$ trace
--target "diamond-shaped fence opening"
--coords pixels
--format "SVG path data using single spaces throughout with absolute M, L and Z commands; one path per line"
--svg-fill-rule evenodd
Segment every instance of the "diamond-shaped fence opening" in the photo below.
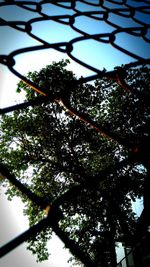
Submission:
M 127 92 L 134 93 L 132 88 L 125 81 L 126 71 L 132 67 L 137 67 L 141 65 L 150 65 L 150 60 L 149 56 L 150 48 L 150 22 L 149 18 L 150 12 L 150 3 L 148 0 L 138 1 L 131 0 L 101 1 L 86 1 L 82 0 L 78 1 L 16 1 L 0 1 L 0 12 L 1 16 L 0 23 L 2 41 L 5 42 L 5 37 L 8 33 L 11 39 L 14 34 L 14 39 L 8 46 L 0 56 L 0 63 L 4 65 L 15 75 L 31 87 L 31 89 L 37 92 L 42 96 L 33 100 L 5 108 L 1 108 L 0 113 L 3 114 L 17 110 L 24 109 L 30 106 L 40 105 L 48 101 L 53 102 L 58 97 L 57 94 L 50 95 L 44 92 L 40 86 L 34 83 L 24 76 L 18 67 L 20 57 L 23 57 L 24 62 L 28 61 L 28 56 L 35 52 L 39 54 L 45 50 L 47 54 L 52 51 L 56 51 L 68 57 L 79 66 L 79 65 L 88 71 L 90 75 L 77 80 L 75 84 L 83 84 L 104 78 L 115 81 Z M 80 259 L 82 263 L 89 267 L 98 266 L 93 258 L 92 254 L 88 255 L 82 246 L 71 239 L 59 226 L 59 208 L 64 203 L 69 203 L 74 196 L 79 196 L 85 188 L 91 189 L 92 182 L 84 182 L 74 186 L 51 203 L 38 196 L 23 184 L 10 172 L 9 167 L 1 163 L 0 166 L 0 173 L 5 177 L 25 195 L 42 209 L 49 210 L 47 217 L 13 240 L 9 242 L 0 249 L 0 253 L 1 257 L 5 255 L 20 244 L 27 240 L 49 226 L 51 227 L 58 236 L 76 257 Z M 64 102 L 63 105 L 83 122 L 117 142 L 133 152 L 129 157 L 99 172 L 95 180 L 101 175 L 105 177 L 109 174 L 111 174 L 137 160 L 137 150 L 141 156 L 143 152 L 134 146 L 127 140 L 100 126 L 94 121 L 90 120 L 86 115 L 78 113 L 75 109 Z M 25 36 L 26 42 L 17 42 L 17 36 Z M 30 61 L 28 64 L 28 70 L 30 67 Z

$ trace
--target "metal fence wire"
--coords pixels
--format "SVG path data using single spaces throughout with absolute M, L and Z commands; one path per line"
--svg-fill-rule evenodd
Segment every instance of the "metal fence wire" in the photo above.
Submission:
M 88 1 L 84 0 L 76 1 L 77 0 L 69 1 L 20 1 L 11 0 L 7 1 L 0 1 L 0 10 L 5 8 L 18 7 L 25 11 L 33 12 L 33 17 L 29 19 L 25 18 L 20 20 L 13 20 L 0 18 L 0 27 L 7 27 L 26 34 L 39 43 L 39 45 L 23 47 L 10 52 L 10 54 L 0 55 L 0 63 L 4 65 L 15 75 L 29 85 L 41 95 L 41 97 L 24 103 L 0 109 L 0 113 L 3 114 L 35 105 L 39 105 L 46 101 L 53 101 L 55 97 L 46 95 L 39 86 L 28 79 L 15 68 L 18 55 L 25 55 L 29 52 L 51 49 L 56 50 L 67 55 L 74 61 L 92 72 L 92 76 L 84 77 L 77 82 L 84 83 L 105 77 L 111 79 L 112 75 L 116 82 L 126 90 L 128 89 L 122 77 L 122 69 L 120 68 L 110 71 L 102 71 L 91 64 L 81 60 L 74 52 L 74 48 L 78 43 L 87 41 L 92 40 L 106 46 L 110 46 L 132 60 L 124 65 L 124 70 L 144 64 L 146 65 L 150 64 L 150 60 L 149 55 L 143 57 L 141 51 L 131 51 L 123 47 L 122 44 L 116 41 L 119 34 L 125 34 L 131 37 L 136 37 L 137 41 L 142 39 L 148 45 L 150 42 L 150 26 L 148 17 L 150 14 L 150 0 L 143 1 L 125 0 L 98 0 Z M 49 226 L 50 226 L 57 235 L 65 244 L 76 257 L 80 259 L 83 264 L 90 267 L 98 265 L 93 259 L 92 255 L 88 255 L 81 246 L 69 238 L 69 236 L 59 226 L 57 214 L 60 206 L 63 202 L 69 202 L 73 195 L 79 195 L 86 185 L 90 189 L 90 184 L 81 184 L 73 187 L 68 191 L 59 197 L 51 204 L 34 193 L 19 181 L 16 178 L 9 170 L 9 166 L 0 163 L 0 173 L 4 176 L 15 186 L 33 202 L 43 209 L 51 207 L 47 217 L 43 219 L 38 223 L 22 234 L 0 248 L 0 256 L 2 257 L 19 245 Z M 41 37 L 33 32 L 33 25 L 38 22 L 43 23 L 47 21 L 52 21 L 62 25 L 67 25 L 75 32 L 80 35 L 68 41 L 61 41 L 61 36 L 59 42 L 51 43 Z M 105 28 L 101 31 L 97 33 L 92 33 L 85 31 L 78 25 L 77 20 L 83 17 L 90 20 L 102 21 L 114 29 L 105 33 Z M 134 161 L 136 156 L 132 156 L 100 172 L 98 176 L 101 174 L 105 176 L 114 172 Z M 119 143 L 129 147 L 128 141 L 115 136 L 111 132 L 107 132 L 107 135 L 113 138 Z M 49 5 L 53 5 L 53 7 L 58 7 L 64 11 L 54 14 L 46 11 Z M 120 25 L 113 20 L 113 16 L 126 20 L 125 25 Z M 131 25 L 126 22 L 132 21 Z M 81 120 L 86 121 L 84 117 Z M 51 6 L 49 10 L 53 10 Z M 101 54 L 101 51 L 96 52 Z

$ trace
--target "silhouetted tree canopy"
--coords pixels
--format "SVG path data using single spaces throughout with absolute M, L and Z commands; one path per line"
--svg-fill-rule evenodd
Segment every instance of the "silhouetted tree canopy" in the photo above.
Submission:
M 149 68 L 144 66 L 127 70 L 124 80 L 131 90 L 126 92 L 123 87 L 114 80 L 104 77 L 92 83 L 82 83 L 73 72 L 67 69 L 68 61 L 61 61 L 47 66 L 39 71 L 29 72 L 27 77 L 41 88 L 49 97 L 53 97 L 53 101 L 49 101 L 32 107 L 13 112 L 8 115 L 3 115 L 1 119 L 1 160 L 8 165 L 10 169 L 22 183 L 26 184 L 31 190 L 51 203 L 62 194 L 76 185 L 83 184 L 80 194 L 74 196 L 68 201 L 63 202 L 60 207 L 64 216 L 60 220 L 59 225 L 69 236 L 79 244 L 83 251 L 87 252 L 94 261 L 100 266 L 115 266 L 115 253 L 114 249 L 116 242 L 123 241 L 132 243 L 132 238 L 137 230 L 138 219 L 132 208 L 132 201 L 142 197 L 149 202 L 149 183 L 147 178 L 149 174 L 149 123 L 150 109 L 149 102 L 150 94 L 149 87 L 150 81 Z M 10 199 L 14 196 L 20 196 L 25 204 L 24 214 L 28 216 L 31 226 L 40 220 L 44 215 L 42 211 L 5 180 L 4 184 L 7 188 L 7 194 Z M 37 256 L 38 262 L 47 259 L 48 253 L 46 245 L 51 236 L 51 229 L 49 228 L 39 234 L 28 243 L 28 248 Z M 18 92 L 26 90 L 26 101 L 40 96 L 23 81 L 20 81 L 17 88 Z M 127 162 L 121 166 L 122 161 Z M 145 190 L 144 183 L 148 185 Z M 128 157 L 132 159 L 128 161 Z

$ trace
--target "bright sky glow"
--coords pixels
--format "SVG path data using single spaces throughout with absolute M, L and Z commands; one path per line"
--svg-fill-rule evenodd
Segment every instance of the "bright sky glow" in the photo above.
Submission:
M 64 244 L 56 237 L 58 236 L 53 235 L 52 240 L 49 241 L 48 245 L 49 251 L 51 254 L 49 260 L 42 263 L 37 263 L 35 257 L 31 253 L 31 252 L 26 250 L 26 245 L 25 243 L 21 245 L 10 253 L 5 257 L 0 260 L 0 266 L 5 267 L 11 267 L 13 261 L 13 266 L 20 267 L 18 266 L 26 267 L 30 266 L 31 267 L 37 267 L 35 266 L 44 267 L 59 267 L 63 266 L 67 267 L 71 266 L 67 262 L 70 256 L 67 250 L 63 250 Z M 1 229 L 0 236 L 0 241 L 1 245 L 6 243 L 24 231 L 28 229 L 28 222 L 27 218 L 23 216 L 22 209 L 23 211 L 23 205 L 20 199 L 16 197 L 11 202 L 7 200 L 6 196 L 5 196 L 3 190 L 1 194 L 0 206 L 1 214 L 0 227 L 3 231 Z
M 115 25 L 122 27 L 134 27 L 142 24 L 134 22 L 128 18 L 117 15 L 110 14 L 108 20 L 104 22 L 100 15 L 93 14 L 93 16 L 101 18 L 101 20 L 95 20 L 84 15 L 75 17 L 74 29 L 72 29 L 67 25 L 63 25 L 58 22 L 46 20 L 32 23 L 32 34 L 37 36 L 40 39 L 50 43 L 60 42 L 67 42 L 76 37 L 82 36 L 81 32 L 85 32 L 89 34 L 97 34 L 105 32 L 109 33 L 116 29 Z M 71 55 L 74 60 L 78 59 L 93 67 L 101 70 L 104 68 L 110 70 L 119 65 L 128 63 L 134 60 L 131 57 L 124 54 L 111 46 L 111 44 L 99 42 L 89 39 L 85 41 L 73 42 L 73 50 Z M 5 229 L 5 233 L 1 231 L 0 242 L 5 242 L 23 231 L 28 227 L 26 219 L 24 219 L 21 212 L 23 207 L 19 200 L 15 200 L 11 203 L 6 202 L 6 198 L 2 193 L 0 202 L 1 214 L 0 229 Z M 67 254 L 60 252 L 56 249 L 60 246 L 54 237 L 53 243 L 49 244 L 51 252 L 53 249 L 53 255 L 48 262 L 37 264 L 34 257 L 27 252 L 24 244 L 2 259 L 2 267 L 11 267 L 13 261 L 13 266 L 17 267 L 21 266 L 26 267 L 28 266 L 33 267 L 37 266 L 44 267 L 56 267 L 69 266 L 66 262 Z M 24 75 L 29 71 L 39 70 L 46 65 L 52 63 L 52 61 L 58 61 L 69 57 L 65 54 L 52 49 L 48 49 L 38 51 L 24 53 L 15 57 L 16 62 L 15 69 Z M 19 48 L 36 46 L 41 45 L 40 41 L 35 40 L 25 33 L 21 31 L 13 29 L 8 26 L 2 26 L 0 29 L 1 42 L 0 47 L 0 54 L 7 55 L 11 52 Z M 0 65 L 0 77 L 1 81 L 0 94 L 0 107 L 9 106 L 23 101 L 24 94 L 18 95 L 15 91 L 19 79 L 8 70 L 6 66 Z M 115 40 L 115 44 L 128 50 L 132 53 L 145 58 L 149 57 L 149 46 L 142 38 L 124 33 L 118 33 Z M 0 7 L 0 17 L 7 20 L 14 21 L 18 20 L 27 21 L 32 18 L 41 17 L 38 13 L 27 10 L 11 5 L 9 6 Z M 74 11 L 56 6 L 51 4 L 43 4 L 41 12 L 46 15 L 71 15 L 75 13 Z M 88 76 L 94 73 L 71 60 L 71 64 L 68 68 L 74 72 L 78 77 L 83 76 Z M 94 7 L 78 1 L 76 6 L 76 10 L 85 11 L 91 10 L 96 11 L 104 10 L 104 8 Z M 137 11 L 136 18 L 140 21 L 148 22 L 148 15 Z M 120 8 L 120 4 L 113 4 L 105 0 L 105 7 L 114 8 Z M 141 4 L 131 0 L 129 2 L 132 6 Z M 64 7 L 70 5 L 67 3 L 63 3 Z M 100 1 L 90 1 L 97 4 Z M 149 30 L 146 37 L 150 36 Z M 114 25 L 109 24 L 112 20 Z M 34 4 L 31 8 L 35 9 Z M 80 29 L 79 33 L 76 29 Z M 19 26 L 23 28 L 25 26 Z

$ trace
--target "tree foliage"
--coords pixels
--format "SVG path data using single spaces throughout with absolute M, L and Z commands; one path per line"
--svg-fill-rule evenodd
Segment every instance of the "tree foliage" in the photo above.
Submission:
M 69 202 L 62 203 L 63 218 L 59 222 L 60 227 L 74 240 L 79 244 L 83 251 L 89 253 L 90 257 L 101 266 L 116 266 L 112 264 L 114 257 L 114 246 L 117 241 L 124 240 L 131 240 L 136 228 L 137 218 L 132 209 L 132 201 L 143 196 L 144 192 L 144 183 L 147 176 L 147 160 L 139 157 L 134 161 L 121 168 L 112 168 L 120 162 L 141 149 L 145 143 L 149 147 L 149 102 L 144 100 L 149 98 L 149 69 L 145 66 L 128 70 L 126 74 L 126 81 L 132 90 L 127 93 L 116 81 L 104 77 L 92 83 L 81 83 L 73 73 L 66 68 L 69 62 L 61 61 L 47 66 L 40 71 L 29 72 L 27 76 L 31 81 L 35 83 L 49 96 L 54 96 L 54 100 L 5 115 L 1 119 L 1 159 L 3 163 L 7 163 L 18 179 L 25 184 L 34 192 L 51 203 L 55 199 L 74 186 L 80 184 L 85 184 L 79 195 L 74 196 Z M 25 204 L 24 214 L 28 216 L 31 226 L 44 216 L 43 212 L 36 206 L 5 180 L 5 184 L 9 198 L 17 195 L 21 197 Z M 51 235 L 50 227 L 28 242 L 28 248 L 37 255 L 37 260 L 41 261 L 49 257 L 46 245 Z M 21 80 L 16 91 L 26 90 L 26 101 L 40 96 Z M 109 133 L 113 133 L 116 139 L 97 130 L 93 127 L 94 123 Z M 90 123 L 83 123 L 83 114 L 88 118 Z M 104 172 L 110 165 L 113 171 Z M 72 109 L 76 111 L 76 117 L 73 113 Z M 123 145 L 125 140 L 128 145 Z M 67 109 L 63 103 L 67 103 Z M 117 140 L 123 140 L 120 144 Z

